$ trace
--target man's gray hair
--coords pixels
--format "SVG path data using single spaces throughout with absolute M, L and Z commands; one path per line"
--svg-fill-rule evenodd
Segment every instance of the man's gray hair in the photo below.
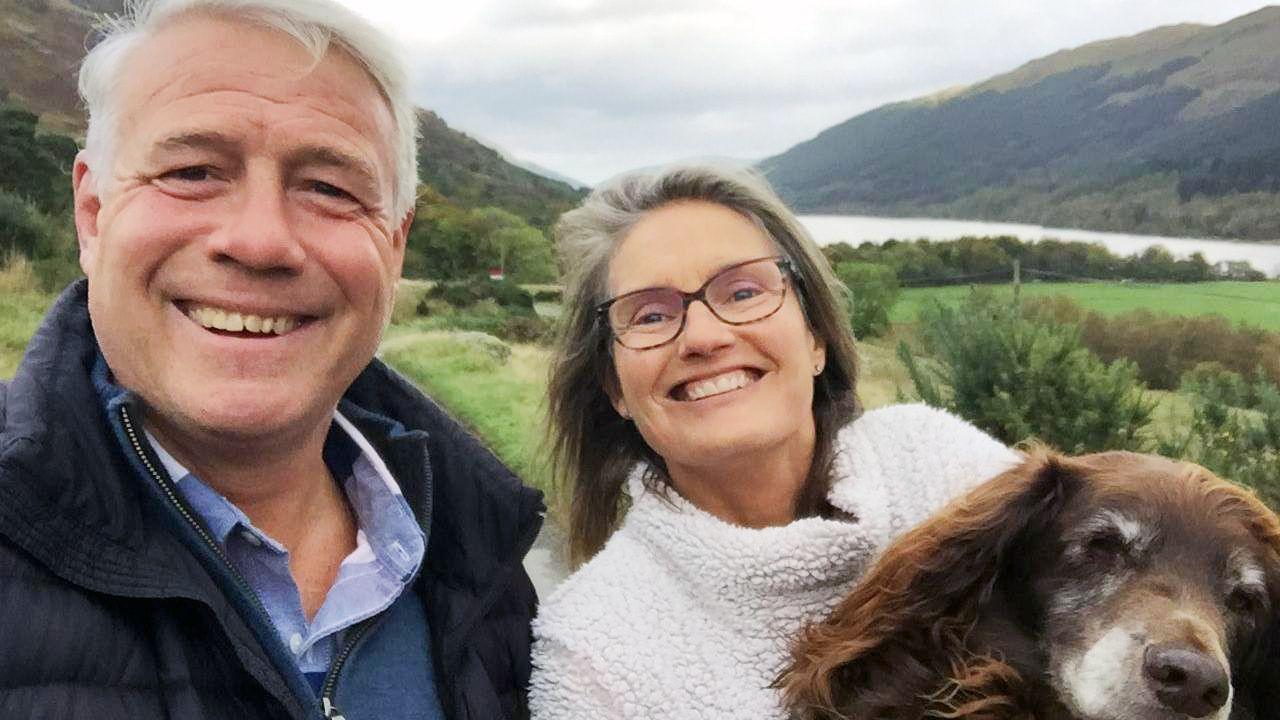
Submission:
M 333 41 L 366 69 L 388 102 L 395 126 L 392 151 L 395 162 L 395 182 L 392 204 L 393 214 L 398 220 L 412 209 L 417 189 L 416 114 L 409 96 L 409 73 L 401 45 L 360 16 L 331 0 L 130 0 L 123 15 L 105 19 L 99 28 L 105 38 L 89 51 L 81 66 L 78 87 L 89 113 L 86 150 L 96 183 L 108 175 L 118 134 L 118 90 L 127 70 L 126 59 L 133 49 L 175 17 L 194 11 L 215 13 L 276 29 L 294 38 L 319 63 Z

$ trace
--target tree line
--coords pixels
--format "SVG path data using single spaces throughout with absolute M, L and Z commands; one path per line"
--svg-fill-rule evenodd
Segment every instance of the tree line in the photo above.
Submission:
M 15 255 L 28 259 L 45 290 L 57 290 L 79 274 L 72 213 L 71 170 L 78 147 L 76 139 L 40 128 L 38 116 L 8 98 L 8 93 L 0 87 L 0 264 Z M 413 279 L 456 280 L 483 275 L 496 268 L 518 283 L 553 283 L 559 275 L 547 231 L 533 225 L 527 217 L 545 219 L 549 212 L 536 212 L 538 199 L 533 192 L 522 196 L 518 209 L 524 216 L 505 207 L 451 199 L 429 184 L 421 183 L 415 222 L 407 241 L 404 275 Z

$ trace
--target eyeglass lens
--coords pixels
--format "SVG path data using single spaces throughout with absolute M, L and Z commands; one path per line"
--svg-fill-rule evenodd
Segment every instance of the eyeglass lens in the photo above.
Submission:
M 609 308 L 609 320 L 616 336 L 623 345 L 635 349 L 654 347 L 669 341 L 680 332 L 687 303 L 700 296 L 715 316 L 729 324 L 743 324 L 767 317 L 779 308 L 785 293 L 784 277 L 776 259 L 766 258 L 726 269 L 711 278 L 699 292 L 687 294 L 671 288 L 654 288 L 635 292 L 619 297 Z

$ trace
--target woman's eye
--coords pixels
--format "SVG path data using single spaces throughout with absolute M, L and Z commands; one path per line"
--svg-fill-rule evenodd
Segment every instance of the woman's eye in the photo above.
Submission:
M 658 311 L 647 311 L 636 314 L 633 318 L 631 325 L 644 325 L 664 322 L 670 318 L 668 314 Z

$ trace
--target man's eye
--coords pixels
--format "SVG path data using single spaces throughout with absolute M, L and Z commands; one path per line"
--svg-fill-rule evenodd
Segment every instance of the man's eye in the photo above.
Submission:
M 184 182 L 202 182 L 211 178 L 213 174 L 211 168 L 207 166 L 201 165 L 180 168 L 166 172 L 163 176 L 166 179 L 174 180 Z
M 354 196 L 341 188 L 326 182 L 320 181 L 315 181 L 310 184 L 310 189 L 315 192 L 324 196 L 336 199 L 355 201 Z

